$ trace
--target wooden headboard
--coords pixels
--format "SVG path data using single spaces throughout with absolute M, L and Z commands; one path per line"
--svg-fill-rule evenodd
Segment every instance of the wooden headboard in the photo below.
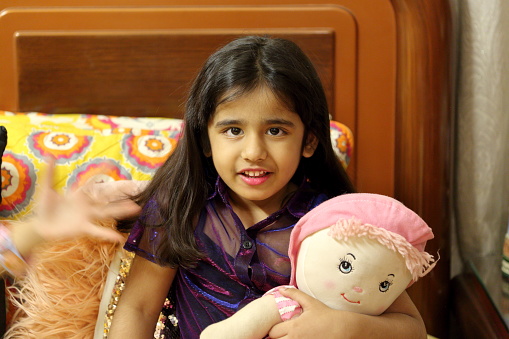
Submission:
M 234 37 L 247 34 L 268 34 L 293 39 L 305 50 L 317 67 L 325 87 L 332 118 L 350 126 L 355 138 L 354 156 L 348 171 L 359 191 L 380 193 L 396 197 L 421 215 L 433 229 L 436 237 L 429 245 L 429 252 L 435 253 L 440 249 L 440 262 L 431 274 L 412 286 L 409 292 L 424 317 L 429 333 L 443 337 L 447 335 L 449 268 L 449 241 L 451 172 L 452 35 L 451 9 L 447 0 L 338 0 L 331 1 L 207 0 L 82 0 L 76 1 L 46 0 L 42 6 L 35 0 L 5 0 L 0 7 L 0 110 L 33 111 L 52 113 L 81 113 L 115 115 L 181 117 L 186 92 L 194 75 L 210 53 Z

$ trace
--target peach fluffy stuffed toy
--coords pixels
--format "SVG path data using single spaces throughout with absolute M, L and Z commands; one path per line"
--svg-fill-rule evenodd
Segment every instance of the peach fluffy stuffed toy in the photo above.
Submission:
M 433 238 L 432 230 L 428 226 L 418 215 L 398 201 L 386 196 L 374 194 L 353 193 L 339 196 L 324 202 L 306 214 L 295 226 L 290 237 L 289 254 L 292 267 L 291 285 L 316 298 L 331 308 L 371 315 L 381 315 L 404 290 L 419 278 L 427 274 L 437 264 L 432 256 L 423 250 L 427 241 Z M 275 324 L 290 319 L 301 312 L 300 306 L 294 301 L 282 296 L 276 287 L 260 298 L 248 304 L 231 317 L 206 328 L 200 338 L 205 339 L 223 338 L 228 339 L 263 339 Z

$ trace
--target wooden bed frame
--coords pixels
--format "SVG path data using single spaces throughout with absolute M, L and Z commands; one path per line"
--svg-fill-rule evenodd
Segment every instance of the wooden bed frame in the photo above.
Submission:
M 80 0 L 76 1 L 46 0 L 42 6 L 37 0 L 5 0 L 0 7 L 0 110 L 33 111 L 52 113 L 82 113 L 127 116 L 150 116 L 181 117 L 186 90 L 196 71 L 211 52 L 236 36 L 248 34 L 269 34 L 293 39 L 306 51 L 318 68 L 326 89 L 332 118 L 350 126 L 355 138 L 354 156 L 348 171 L 359 191 L 386 194 L 395 197 L 420 214 L 433 229 L 436 238 L 429 243 L 429 253 L 440 253 L 440 261 L 431 274 L 412 286 L 409 292 L 424 318 L 429 333 L 441 337 L 448 336 L 449 246 L 451 177 L 454 29 L 449 1 L 445 0 L 351 0 L 314 1 L 260 0 Z

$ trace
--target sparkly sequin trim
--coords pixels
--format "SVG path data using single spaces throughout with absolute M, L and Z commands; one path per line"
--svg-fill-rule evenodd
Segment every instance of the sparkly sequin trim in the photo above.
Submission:
M 116 278 L 114 286 L 107 309 L 105 316 L 104 323 L 104 327 L 103 338 L 108 338 L 108 336 L 113 317 L 118 301 L 125 286 L 126 276 L 127 278 L 131 265 L 132 261 L 134 257 L 134 253 L 124 251 L 125 256 L 121 260 L 119 269 L 119 273 Z

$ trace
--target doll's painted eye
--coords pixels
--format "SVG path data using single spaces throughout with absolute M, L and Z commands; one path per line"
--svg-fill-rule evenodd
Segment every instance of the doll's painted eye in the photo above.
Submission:
M 352 264 L 348 261 L 343 259 L 340 263 L 338 268 L 342 273 L 347 274 L 351 273 L 353 269 Z
M 387 292 L 392 284 L 392 283 L 386 280 L 387 281 L 384 281 L 379 284 L 379 288 L 380 292 L 384 293 Z

